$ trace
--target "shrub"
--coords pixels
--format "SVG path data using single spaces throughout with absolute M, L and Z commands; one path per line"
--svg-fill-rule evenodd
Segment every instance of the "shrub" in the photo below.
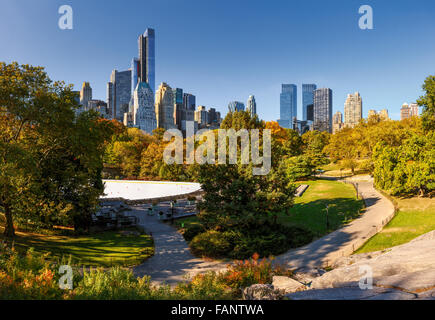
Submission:
M 186 228 L 182 230 L 182 234 L 184 238 L 187 242 L 189 242 L 197 235 L 204 232 L 205 230 L 203 226 L 199 224 L 193 224 L 191 225 L 190 225 Z
M 235 294 L 231 288 L 227 285 L 221 275 L 215 272 L 211 271 L 206 273 L 197 275 L 193 277 L 191 281 L 187 283 L 181 283 L 174 289 L 174 293 L 179 297 L 183 299 L 196 300 L 198 299 L 203 300 L 224 300 L 231 299 L 235 298 Z
M 210 230 L 199 234 L 194 237 L 190 243 L 190 247 L 193 253 L 199 256 L 205 256 L 213 258 L 221 258 L 226 256 L 231 251 L 233 244 L 227 239 L 226 234 L 214 230 Z
M 195 236 L 190 243 L 190 247 L 193 253 L 199 256 L 204 256 L 212 258 L 221 258 L 223 257 L 235 259 L 245 259 L 251 257 L 254 253 L 258 253 L 262 257 L 266 257 L 283 253 L 289 249 L 302 246 L 312 241 L 313 235 L 309 230 L 294 226 L 290 227 L 272 223 L 267 220 L 265 221 L 251 223 L 243 230 L 218 231 L 214 230 L 201 233 Z

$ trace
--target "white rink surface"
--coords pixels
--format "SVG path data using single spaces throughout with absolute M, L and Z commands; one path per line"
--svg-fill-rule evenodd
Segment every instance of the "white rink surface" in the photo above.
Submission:
M 185 194 L 200 190 L 200 183 L 180 182 L 150 181 L 119 180 L 102 180 L 105 184 L 105 195 L 101 198 L 123 198 L 127 200 L 138 200 L 170 196 Z

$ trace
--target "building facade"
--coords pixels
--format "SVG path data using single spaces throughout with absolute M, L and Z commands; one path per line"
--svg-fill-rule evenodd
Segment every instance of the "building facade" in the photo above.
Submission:
M 131 85 L 132 81 L 131 79 L 132 71 L 128 70 L 119 72 L 117 70 L 113 70 L 110 79 L 110 81 L 107 86 L 107 95 L 108 93 L 107 101 L 108 107 L 110 110 L 112 118 L 118 120 L 122 122 L 124 117 L 124 113 L 128 112 L 131 98 Z
M 83 82 L 82 87 L 80 93 L 80 104 L 82 105 L 83 109 L 83 110 L 87 110 L 88 106 L 88 101 L 92 100 L 92 89 L 89 82 Z
M 209 114 L 207 111 L 205 106 L 198 106 L 197 111 L 196 109 L 194 119 L 198 124 L 199 128 L 205 128 L 209 123 Z
M 328 88 L 322 88 L 314 90 L 313 109 L 313 126 L 314 130 L 332 132 L 332 90 Z
M 412 117 L 418 117 L 419 115 L 419 107 L 417 103 L 412 103 L 409 105 L 410 111 L 411 118 Z
M 344 122 L 345 126 L 349 127 L 353 127 L 359 123 L 362 118 L 362 99 L 358 91 L 354 94 L 348 94 L 347 98 L 344 105 Z
M 411 109 L 410 109 L 408 104 L 405 102 L 402 106 L 400 112 L 400 113 L 401 120 L 407 119 L 411 117 Z
M 154 95 L 148 83 L 144 82 L 139 82 L 134 92 L 133 124 L 136 127 L 152 135 L 152 131 L 157 127 L 155 110 L 154 99 Z
M 313 107 L 314 92 L 317 88 L 317 84 L 302 84 L 302 120 L 306 121 L 309 120 L 313 121 L 313 118 L 309 119 L 308 114 L 308 110 L 309 106 Z
M 162 82 L 159 87 L 155 96 L 155 104 L 156 124 L 158 128 L 169 129 L 175 128 L 174 111 L 174 98 L 173 89 L 166 83 Z
M 187 110 L 195 111 L 196 107 L 196 97 L 193 95 L 188 93 L 184 93 L 183 96 L 183 97 L 184 108 Z
M 233 101 L 229 103 L 228 108 L 229 112 L 234 112 L 239 111 L 237 112 L 244 111 L 245 111 L 245 107 L 244 103 L 237 101 Z
M 255 97 L 254 95 L 250 95 L 247 102 L 247 110 L 250 114 L 252 118 L 253 117 L 257 114 L 257 107 Z
M 297 86 L 293 84 L 282 84 L 282 91 L 280 95 L 280 118 L 278 121 L 281 127 L 287 128 L 291 128 L 294 117 L 297 119 Z
M 332 129 L 333 133 L 335 133 L 339 131 L 344 127 L 343 120 L 343 116 L 341 112 L 339 111 L 337 111 L 333 116 L 332 124 L 333 128 Z
M 155 30 L 151 28 L 147 28 L 143 35 L 140 35 L 138 40 L 139 54 L 139 65 L 138 82 L 147 82 L 149 85 L 153 93 L 155 93 Z

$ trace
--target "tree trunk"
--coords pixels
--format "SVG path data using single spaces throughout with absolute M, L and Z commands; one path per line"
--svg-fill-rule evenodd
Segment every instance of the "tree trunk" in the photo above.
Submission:
M 4 204 L 6 223 L 4 232 L 4 236 L 9 238 L 13 238 L 15 235 L 15 231 L 13 223 L 12 213 L 8 204 Z

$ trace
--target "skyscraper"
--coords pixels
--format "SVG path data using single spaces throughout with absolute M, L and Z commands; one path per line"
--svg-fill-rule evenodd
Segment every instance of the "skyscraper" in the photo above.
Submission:
M 400 116 L 402 121 L 403 120 L 411 117 L 411 109 L 410 109 L 408 104 L 405 102 L 402 106 L 400 112 Z
M 410 113 L 411 117 L 417 116 L 416 117 L 419 115 L 419 108 L 417 103 L 412 103 L 409 105 L 410 111 Z
M 166 83 L 162 82 L 159 87 L 156 94 L 155 105 L 155 109 L 157 124 L 157 128 L 170 129 L 175 128 L 174 113 L 174 97 L 172 88 Z
M 244 103 L 237 101 L 231 101 L 228 106 L 229 112 L 243 111 L 245 110 L 245 106 Z
M 132 93 L 131 91 L 132 79 L 132 70 L 128 70 L 119 72 L 117 70 L 113 70 L 110 79 L 110 81 L 107 86 L 107 92 L 108 96 L 107 99 L 108 107 L 111 113 L 112 118 L 123 122 L 124 114 L 129 111 L 129 106 Z
M 207 111 L 205 106 L 198 106 L 197 111 L 196 109 L 194 119 L 198 124 L 200 128 L 202 128 L 206 127 L 209 122 L 209 114 Z
M 282 84 L 282 91 L 280 95 L 280 119 L 278 122 L 282 127 L 287 128 L 292 128 L 293 119 L 296 118 L 297 120 L 297 86 L 293 84 Z
M 188 93 L 184 93 L 183 96 L 183 100 L 184 106 L 186 110 L 190 110 L 195 111 L 196 107 L 196 97 L 193 95 Z
M 302 120 L 306 121 L 309 120 L 314 120 L 312 119 L 308 119 L 308 107 L 313 104 L 313 91 L 317 89 L 317 85 L 315 84 L 302 84 Z
M 348 94 L 347 98 L 344 105 L 344 122 L 345 126 L 349 127 L 353 127 L 359 123 L 359 122 L 362 118 L 362 99 L 359 93 L 357 92 L 354 94 Z
M 339 111 L 337 111 L 333 116 L 333 133 L 335 133 L 342 129 L 343 127 L 343 116 L 341 112 Z
M 147 28 L 144 34 L 139 36 L 138 42 L 139 52 L 139 65 L 138 82 L 147 82 L 154 94 L 155 92 L 155 33 L 154 29 Z
M 148 83 L 144 82 L 139 82 L 134 92 L 134 99 L 133 120 L 134 126 L 150 134 L 157 127 L 156 120 L 155 108 L 154 103 L 154 95 Z
M 131 91 L 132 95 L 133 95 L 138 83 L 139 75 L 140 64 L 138 58 L 133 58 L 131 62 Z
M 182 128 L 181 124 L 182 120 L 186 120 L 186 112 L 184 106 L 184 99 L 183 90 L 179 88 L 175 88 L 174 90 L 173 88 L 174 110 L 174 121 L 176 126 L 180 129 Z
M 257 108 L 255 99 L 254 95 L 250 95 L 247 102 L 247 112 L 248 110 L 252 118 L 253 117 L 257 114 Z
M 92 89 L 89 82 L 83 82 L 82 87 L 80 93 L 80 103 L 83 107 L 84 110 L 87 110 L 88 105 L 88 101 L 92 100 Z
M 323 88 L 314 90 L 314 109 L 313 107 L 314 113 L 314 130 L 330 132 L 331 134 L 332 128 L 332 90 L 328 88 Z

